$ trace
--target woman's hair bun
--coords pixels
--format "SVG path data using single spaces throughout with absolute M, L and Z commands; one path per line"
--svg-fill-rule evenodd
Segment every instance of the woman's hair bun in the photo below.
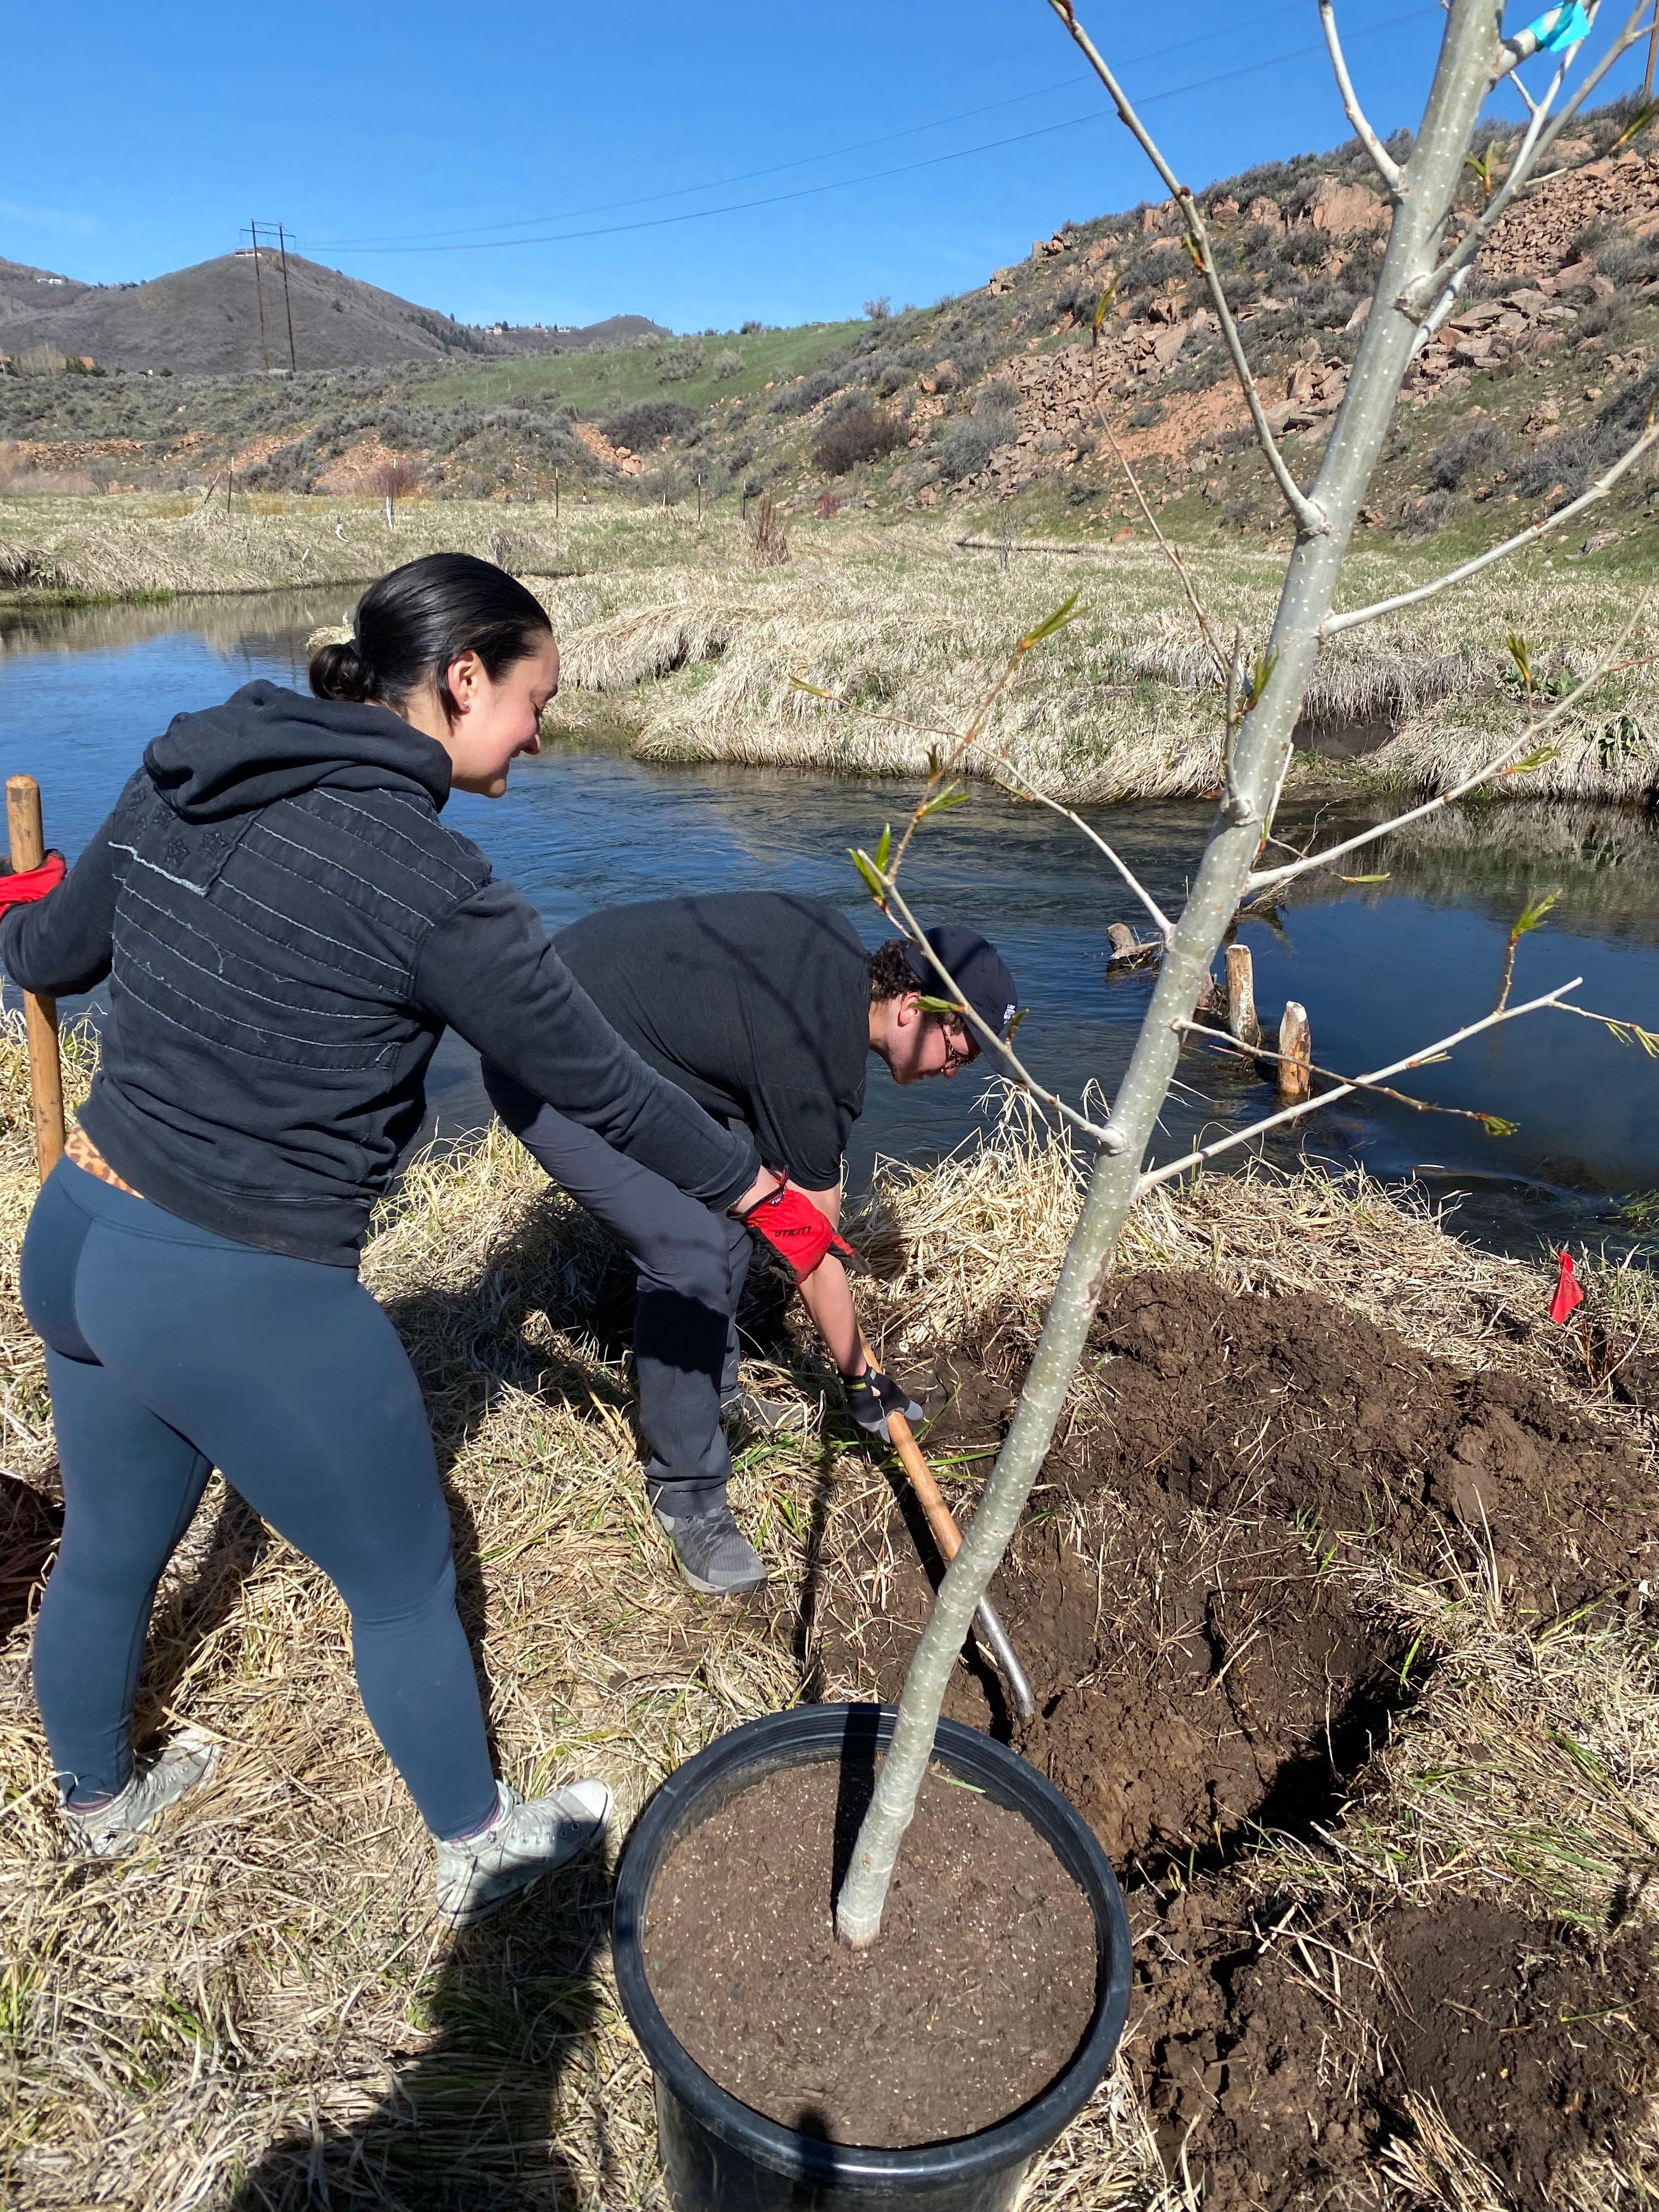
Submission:
M 309 681 L 312 692 L 320 699 L 362 702 L 371 695 L 372 673 L 360 654 L 355 639 L 323 645 L 309 664 Z

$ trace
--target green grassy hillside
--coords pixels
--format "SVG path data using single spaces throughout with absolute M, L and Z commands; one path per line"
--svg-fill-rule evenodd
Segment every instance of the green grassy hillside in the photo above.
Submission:
M 282 379 L 149 375 L 0 377 L 0 491 L 203 489 L 228 468 L 245 489 L 330 498 L 376 493 L 390 468 L 416 492 L 439 499 L 530 501 L 605 491 L 653 506 L 732 501 L 768 489 L 788 511 L 854 499 L 883 512 L 959 512 L 968 531 L 1072 541 L 1145 527 L 1106 429 L 1183 538 L 1273 542 L 1284 513 L 1250 439 L 1224 347 L 1168 206 L 1146 205 L 1062 230 L 980 288 L 928 307 L 849 323 L 690 335 L 554 357 L 410 365 Z M 1575 494 L 1627 441 L 1654 396 L 1659 314 L 1659 161 L 1618 106 L 1584 118 L 1563 169 L 1508 217 L 1477 265 L 1457 314 L 1409 380 L 1364 525 L 1376 536 L 1474 546 Z M 1353 143 L 1226 179 L 1203 196 L 1227 295 L 1294 467 L 1310 471 L 1340 398 L 1382 255 L 1388 213 Z M 1607 514 L 1625 557 L 1648 543 L 1645 482 L 1629 482 Z M 1091 318 L 1109 286 L 1112 307 L 1092 349 Z

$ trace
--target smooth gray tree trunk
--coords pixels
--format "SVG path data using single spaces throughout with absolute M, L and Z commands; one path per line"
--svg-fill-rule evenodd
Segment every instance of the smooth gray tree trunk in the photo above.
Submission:
M 1323 526 L 1301 532 L 1291 554 L 1267 649 L 1272 672 L 1237 736 L 1229 797 L 1218 814 L 1193 889 L 1172 936 L 1111 1120 L 1123 1147 L 1099 1154 L 1009 1435 L 970 1527 L 942 1585 L 907 1678 L 896 1729 L 836 1905 L 837 1933 L 854 1948 L 867 1948 L 878 1934 L 890 1875 L 930 1758 L 944 1694 L 978 1604 L 1014 1533 L 1061 1413 L 1182 1046 L 1182 1034 L 1234 915 L 1282 787 L 1299 714 L 1358 514 L 1388 434 L 1423 315 L 1433 301 L 1432 277 L 1479 109 L 1504 65 L 1498 0 L 1450 0 L 1431 94 L 1395 212 L 1382 271 L 1340 409 L 1309 496 Z

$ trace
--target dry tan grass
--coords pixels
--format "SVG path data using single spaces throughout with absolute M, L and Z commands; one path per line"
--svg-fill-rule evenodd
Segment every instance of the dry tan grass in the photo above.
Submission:
M 325 1581 L 216 1484 L 162 1586 L 139 1717 L 147 1731 L 187 1718 L 228 1745 L 216 1785 L 125 1862 L 76 1872 L 59 1867 L 44 1748 L 27 1688 L 26 1626 L 0 1652 L 0 2196 L 29 2212 L 106 2204 L 162 2212 L 312 2207 L 661 2206 L 647 2073 L 617 2009 L 605 1953 L 603 1875 L 547 1886 L 519 1911 L 457 1940 L 431 1924 L 428 1844 L 365 1724 L 350 1679 L 343 1612 Z M 503 1770 L 528 1788 L 572 1770 L 602 1773 L 629 1816 L 673 1765 L 725 1728 L 801 1696 L 854 1693 L 867 1683 L 823 1676 L 812 1632 L 815 1596 L 889 1505 L 883 1473 L 824 1424 L 741 1455 L 736 1503 L 776 1569 L 770 1613 L 694 1607 L 683 1596 L 642 1505 L 623 1376 L 594 1335 L 609 1248 L 502 1137 L 417 1164 L 368 1250 L 365 1275 L 404 1335 L 426 1390 L 455 1515 L 465 1611 L 481 1653 Z M 1334 1863 L 1304 1853 L 1297 1879 L 1386 1887 L 1402 1854 L 1417 1881 L 1479 1880 L 1516 1802 L 1567 1803 L 1594 1846 L 1581 1880 L 1532 1840 L 1527 1866 L 1591 1907 L 1613 1878 L 1620 1808 L 1651 1820 L 1659 1710 L 1636 1642 L 1569 1625 L 1535 1651 L 1481 1607 L 1379 1581 L 1373 1601 L 1455 1654 L 1376 1771 Z M 1475 1255 L 1363 1179 L 1219 1180 L 1160 1200 L 1134 1224 L 1126 1262 L 1206 1267 L 1242 1288 L 1305 1283 L 1380 1314 L 1414 1341 L 1469 1364 L 1494 1356 L 1493 1302 L 1522 1315 L 1542 1303 L 1538 1273 Z M 870 1316 L 889 1336 L 944 1338 L 1002 1304 L 1040 1303 L 1079 1200 L 1076 1164 L 1013 1121 L 936 1171 L 889 1170 L 866 1226 L 880 1271 Z M 1159 2166 L 1146 2115 L 1121 2068 L 1031 2178 L 1031 2212 L 1177 2211 L 1191 2191 Z M 9 1273 L 0 1287 L 15 1468 L 50 1480 L 49 1419 Z M 0 1237 L 10 1266 L 32 1188 L 15 1024 L 0 1038 Z M 1491 1753 L 1448 1814 L 1425 1796 L 1421 1777 L 1461 1728 Z M 1563 1372 L 1547 1342 L 1502 1340 L 1501 1352 L 1560 1386 Z M 1401 2202 L 1462 2203 L 1446 2174 L 1400 2180 Z M 1540 1743 L 1540 1713 L 1580 1747 L 1565 1768 Z M 877 1577 L 837 1589 L 839 1609 L 881 1607 Z
M 644 757 L 909 775 L 922 772 L 939 732 L 961 729 L 1019 635 L 1076 589 L 1079 617 L 1030 658 L 966 768 L 993 777 L 1005 747 L 1021 774 L 1054 795 L 1102 800 L 1206 794 L 1218 779 L 1223 702 L 1164 556 L 1142 539 L 1077 558 L 1036 552 L 1005 570 L 955 550 L 946 523 L 791 517 L 788 566 L 757 569 L 736 516 L 693 517 L 606 502 L 563 508 L 409 501 L 391 533 L 374 501 L 268 496 L 233 514 L 158 497 L 0 501 L 0 583 L 35 572 L 60 589 L 91 593 L 212 592 L 359 584 L 397 563 L 446 546 L 496 558 L 538 581 L 561 636 L 567 690 L 629 697 Z M 1628 617 L 1631 584 L 1620 574 L 1530 557 L 1380 624 L 1334 640 L 1315 672 L 1306 708 L 1320 732 L 1382 718 L 1399 729 L 1362 773 L 1414 791 L 1441 790 L 1516 736 L 1525 708 L 1500 679 L 1511 631 L 1524 636 L 1540 676 L 1584 673 Z M 1650 669 L 1607 678 L 1555 735 L 1556 757 L 1527 777 L 1502 780 L 1501 795 L 1638 800 L 1659 786 L 1659 696 Z M 1249 651 L 1265 638 L 1283 574 L 1283 551 L 1209 544 L 1187 549 L 1190 568 L 1224 635 L 1237 623 Z M 1350 557 L 1344 588 L 1350 603 L 1384 597 L 1433 573 L 1425 549 L 1360 550 Z M 1627 648 L 1638 656 L 1656 642 L 1649 616 Z M 798 685 L 796 678 L 849 702 L 842 711 Z
M 1021 633 L 1080 586 L 1079 617 L 1032 659 L 966 764 L 969 774 L 994 776 L 1005 748 L 1021 774 L 1056 795 L 1100 800 L 1201 794 L 1215 787 L 1223 699 L 1162 556 L 1152 546 L 1127 545 L 1087 564 L 1038 554 L 1006 573 L 964 560 L 911 525 L 869 551 L 816 559 L 776 576 L 720 573 L 708 566 L 605 578 L 603 599 L 566 635 L 569 682 L 605 690 L 672 678 L 648 704 L 638 750 L 645 757 L 823 768 L 869 775 L 919 774 L 940 732 L 961 728 Z M 1528 637 L 1540 671 L 1584 673 L 1627 614 L 1627 592 L 1615 578 L 1499 569 L 1469 588 L 1333 642 L 1315 673 L 1305 710 L 1322 732 L 1382 717 L 1401 726 L 1364 774 L 1419 792 L 1445 788 L 1480 760 L 1514 742 L 1525 708 L 1501 679 L 1511 630 Z M 1502 794 L 1638 799 L 1659 781 L 1659 732 L 1652 672 L 1638 668 L 1601 684 L 1555 738 L 1557 758 L 1526 779 L 1506 779 Z M 1280 556 L 1234 550 L 1191 555 L 1201 590 L 1248 641 L 1265 635 L 1283 568 Z M 1421 561 L 1364 552 L 1351 563 L 1354 596 L 1383 595 L 1415 579 Z M 1628 648 L 1638 654 L 1652 644 L 1650 623 Z
M 43 592 L 117 598 L 160 594 L 218 594 L 367 582 L 392 567 L 436 550 L 459 550 L 502 562 L 521 574 L 551 577 L 615 557 L 620 542 L 630 563 L 647 564 L 671 551 L 681 557 L 695 534 L 672 519 L 609 503 L 564 504 L 556 520 L 551 506 L 506 506 L 492 501 L 402 501 L 388 531 L 382 503 L 362 496 L 238 494 L 228 516 L 220 501 L 145 494 L 95 498 L 0 498 L 0 592 L 18 591 L 23 604 Z

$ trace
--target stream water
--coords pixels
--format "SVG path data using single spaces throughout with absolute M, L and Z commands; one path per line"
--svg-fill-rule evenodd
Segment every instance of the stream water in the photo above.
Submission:
M 1560 892 L 1547 927 L 1521 941 L 1514 986 L 1517 1000 L 1579 975 L 1581 1003 L 1659 1030 L 1659 832 L 1634 814 L 1501 804 L 1449 814 L 1351 864 L 1386 881 L 1362 885 L 1313 880 L 1273 924 L 1247 921 L 1261 1008 L 1273 1024 L 1287 997 L 1308 1006 L 1316 1062 L 1346 1073 L 1381 1065 L 1481 1015 L 1494 1002 L 1510 924 L 1531 896 Z M 1324 1108 L 1266 1148 L 1279 1162 L 1306 1154 L 1421 1182 L 1435 1200 L 1455 1199 L 1461 1232 L 1499 1249 L 1534 1255 L 1541 1239 L 1640 1248 L 1650 1197 L 1659 1221 L 1659 1063 L 1591 1024 L 1545 1013 L 1489 1033 L 1404 1086 L 1434 1104 L 1495 1112 L 1521 1124 L 1514 1137 L 1488 1138 L 1477 1123 L 1368 1097 Z M 911 804 L 909 787 L 787 772 L 645 765 L 613 752 L 557 746 L 516 767 L 503 801 L 456 796 L 446 818 L 477 842 L 556 927 L 598 906 L 674 892 L 779 886 L 836 901 L 872 944 L 884 933 L 846 855 Z M 146 744 L 179 710 L 208 706 L 256 676 L 304 687 L 303 639 L 313 626 L 343 617 L 337 595 L 283 596 L 0 616 L 0 766 L 40 778 L 49 840 L 73 859 L 96 828 Z M 921 917 L 977 926 L 1005 951 L 1030 1012 L 1020 1036 L 1028 1065 L 1074 1101 L 1091 1082 L 1110 1097 L 1126 1063 L 1152 985 L 1146 974 L 1107 975 L 1106 925 L 1137 918 L 1132 901 L 1091 848 L 1053 817 L 975 789 L 971 803 L 925 827 L 906 869 L 911 902 Z M 876 1062 L 848 1161 L 852 1182 L 864 1182 L 877 1154 L 939 1155 L 972 1132 L 980 1085 L 969 1075 L 900 1091 Z M 1185 1054 L 1153 1155 L 1167 1158 L 1271 1110 L 1271 1088 L 1237 1065 L 1197 1048 Z M 1094 818 L 1161 901 L 1176 901 L 1201 850 L 1211 810 L 1205 805 L 1148 804 L 1097 810 Z M 488 1115 L 473 1055 L 452 1035 L 434 1063 L 431 1125 L 441 1134 L 479 1126 Z M 1324 819 L 1326 836 L 1364 818 L 1352 811 Z

